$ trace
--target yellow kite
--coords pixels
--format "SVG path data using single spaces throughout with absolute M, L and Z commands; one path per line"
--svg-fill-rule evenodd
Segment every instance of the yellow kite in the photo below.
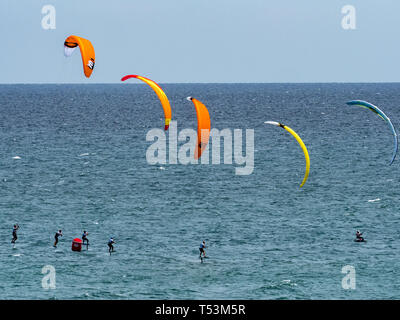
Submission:
M 307 149 L 305 145 L 301 139 L 297 134 L 295 131 L 294 131 L 289 127 L 280 123 L 272 121 L 267 121 L 263 123 L 270 124 L 271 124 L 282 128 L 286 130 L 294 136 L 294 137 L 300 145 L 304 153 L 305 158 L 306 162 L 306 171 L 302 182 L 300 186 L 301 187 L 304 185 L 308 177 L 310 168 L 310 160 L 309 155 Z

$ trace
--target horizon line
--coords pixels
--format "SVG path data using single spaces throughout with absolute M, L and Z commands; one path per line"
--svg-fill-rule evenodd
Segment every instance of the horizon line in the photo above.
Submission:
M 340 81 L 326 81 L 324 82 L 157 82 L 160 84 L 400 84 L 400 81 L 396 82 L 391 81 L 361 82 L 352 81 L 348 82 Z M 53 85 L 78 85 L 82 84 L 85 85 L 114 84 L 133 85 L 137 85 L 141 86 L 146 84 L 132 82 L 128 83 L 116 82 L 72 82 L 12 82 L 8 83 L 4 82 L 0 82 L 0 85 Z

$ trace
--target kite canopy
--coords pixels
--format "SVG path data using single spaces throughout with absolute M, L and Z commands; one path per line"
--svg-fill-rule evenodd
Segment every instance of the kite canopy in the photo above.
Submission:
M 187 100 L 192 101 L 195 107 L 197 116 L 198 128 L 198 133 L 197 131 L 198 138 L 197 143 L 197 147 L 195 151 L 195 159 L 199 159 L 201 156 L 203 151 L 206 149 L 209 139 L 211 125 L 209 113 L 205 105 L 196 99 L 192 97 L 188 97 Z
M 166 95 L 162 89 L 158 84 L 151 80 L 147 78 L 137 75 L 126 75 L 120 80 L 122 81 L 126 81 L 127 79 L 134 78 L 138 79 L 146 83 L 147 84 L 154 90 L 158 97 L 162 105 L 164 111 L 165 119 L 165 130 L 168 130 L 172 115 L 170 104 L 168 99 Z
M 297 134 L 295 131 L 294 131 L 289 127 L 282 124 L 278 122 L 270 121 L 266 121 L 263 123 L 274 125 L 282 128 L 286 130 L 294 136 L 294 137 L 300 145 L 304 153 L 305 158 L 306 162 L 306 169 L 304 177 L 302 182 L 300 186 L 300 188 L 304 185 L 308 177 L 310 168 L 310 160 L 309 155 L 307 149 L 305 145 L 301 139 Z
M 65 40 L 64 45 L 64 55 L 67 57 L 71 56 L 74 50 L 79 46 L 82 58 L 84 74 L 88 78 L 90 77 L 93 71 L 95 64 L 95 52 L 93 47 L 90 41 L 86 39 L 77 36 L 71 35 Z
M 352 105 L 361 107 L 366 108 L 372 111 L 377 114 L 384 120 L 387 122 L 393 134 L 394 138 L 394 148 L 392 157 L 391 161 L 389 165 L 391 165 L 393 162 L 396 156 L 398 148 L 398 139 L 396 131 L 391 121 L 385 114 L 385 113 L 376 106 L 368 102 L 360 100 L 353 100 L 346 103 L 348 105 Z

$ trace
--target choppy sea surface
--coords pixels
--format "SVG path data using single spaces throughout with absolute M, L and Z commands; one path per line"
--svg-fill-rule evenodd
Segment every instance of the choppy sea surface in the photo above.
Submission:
M 234 161 L 230 164 L 148 164 L 145 153 L 154 142 L 145 140 L 147 133 L 154 128 L 164 128 L 163 112 L 156 94 L 145 84 L 87 85 L 0 85 L 0 240 L 0 299 L 398 299 L 400 294 L 399 185 L 400 157 L 389 167 L 393 146 L 393 137 L 387 124 L 372 111 L 344 104 L 349 100 L 362 99 L 379 106 L 391 119 L 395 127 L 400 128 L 400 84 L 162 84 L 170 102 L 179 131 L 197 128 L 196 111 L 186 96 L 194 96 L 208 107 L 213 129 L 243 130 L 243 149 L 246 129 L 254 129 L 254 171 L 248 175 L 236 175 L 234 169 L 241 166 Z M 310 175 L 303 188 L 299 188 L 305 169 L 304 155 L 295 139 L 286 131 L 263 123 L 268 120 L 282 122 L 296 131 L 307 146 L 311 161 Z M 89 232 L 90 250 L 71 251 L 72 239 L 81 236 L 83 229 Z M 354 267 L 356 289 L 344 289 L 342 283 L 348 283 L 341 269 L 346 266 Z M 55 268 L 55 289 L 46 289 L 46 274 L 41 271 L 47 264 Z M 202 240 L 206 240 L 208 258 L 201 264 L 198 248 Z M 11 243 L 12 226 L 17 222 L 20 227 L 15 248 Z M 107 242 L 110 236 L 116 237 L 115 252 L 109 256 Z M 353 242 L 357 228 L 363 232 L 367 243 Z M 53 249 L 54 234 L 59 229 L 63 230 L 58 247 Z

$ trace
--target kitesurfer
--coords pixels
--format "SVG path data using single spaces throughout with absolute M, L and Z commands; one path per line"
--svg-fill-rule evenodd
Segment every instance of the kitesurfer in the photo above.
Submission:
M 110 255 L 112 251 L 113 253 L 114 249 L 113 244 L 115 244 L 115 242 L 113 238 L 114 237 L 111 237 L 108 242 L 109 250 Z
M 88 247 L 89 243 L 89 240 L 87 238 L 88 232 L 84 230 L 83 233 L 82 237 L 83 245 L 85 244 L 85 240 L 86 242 Z
M 361 242 L 365 241 L 364 240 L 363 236 L 362 238 L 362 233 L 359 232 L 361 231 L 357 230 L 356 233 L 356 241 Z
M 17 224 L 16 223 L 13 227 L 12 235 L 13 237 L 11 243 L 15 244 L 15 240 L 16 241 L 18 237 L 17 236 L 17 230 L 19 229 L 19 225 Z
M 57 247 L 58 240 L 59 236 L 63 236 L 62 231 L 63 230 L 57 230 L 59 231 L 55 233 L 55 241 L 53 246 L 56 247 Z
M 204 259 L 206 256 L 205 250 L 204 249 L 206 248 L 205 241 L 203 241 L 200 245 L 199 249 L 200 253 L 199 257 L 201 258 L 202 254 L 203 254 Z

